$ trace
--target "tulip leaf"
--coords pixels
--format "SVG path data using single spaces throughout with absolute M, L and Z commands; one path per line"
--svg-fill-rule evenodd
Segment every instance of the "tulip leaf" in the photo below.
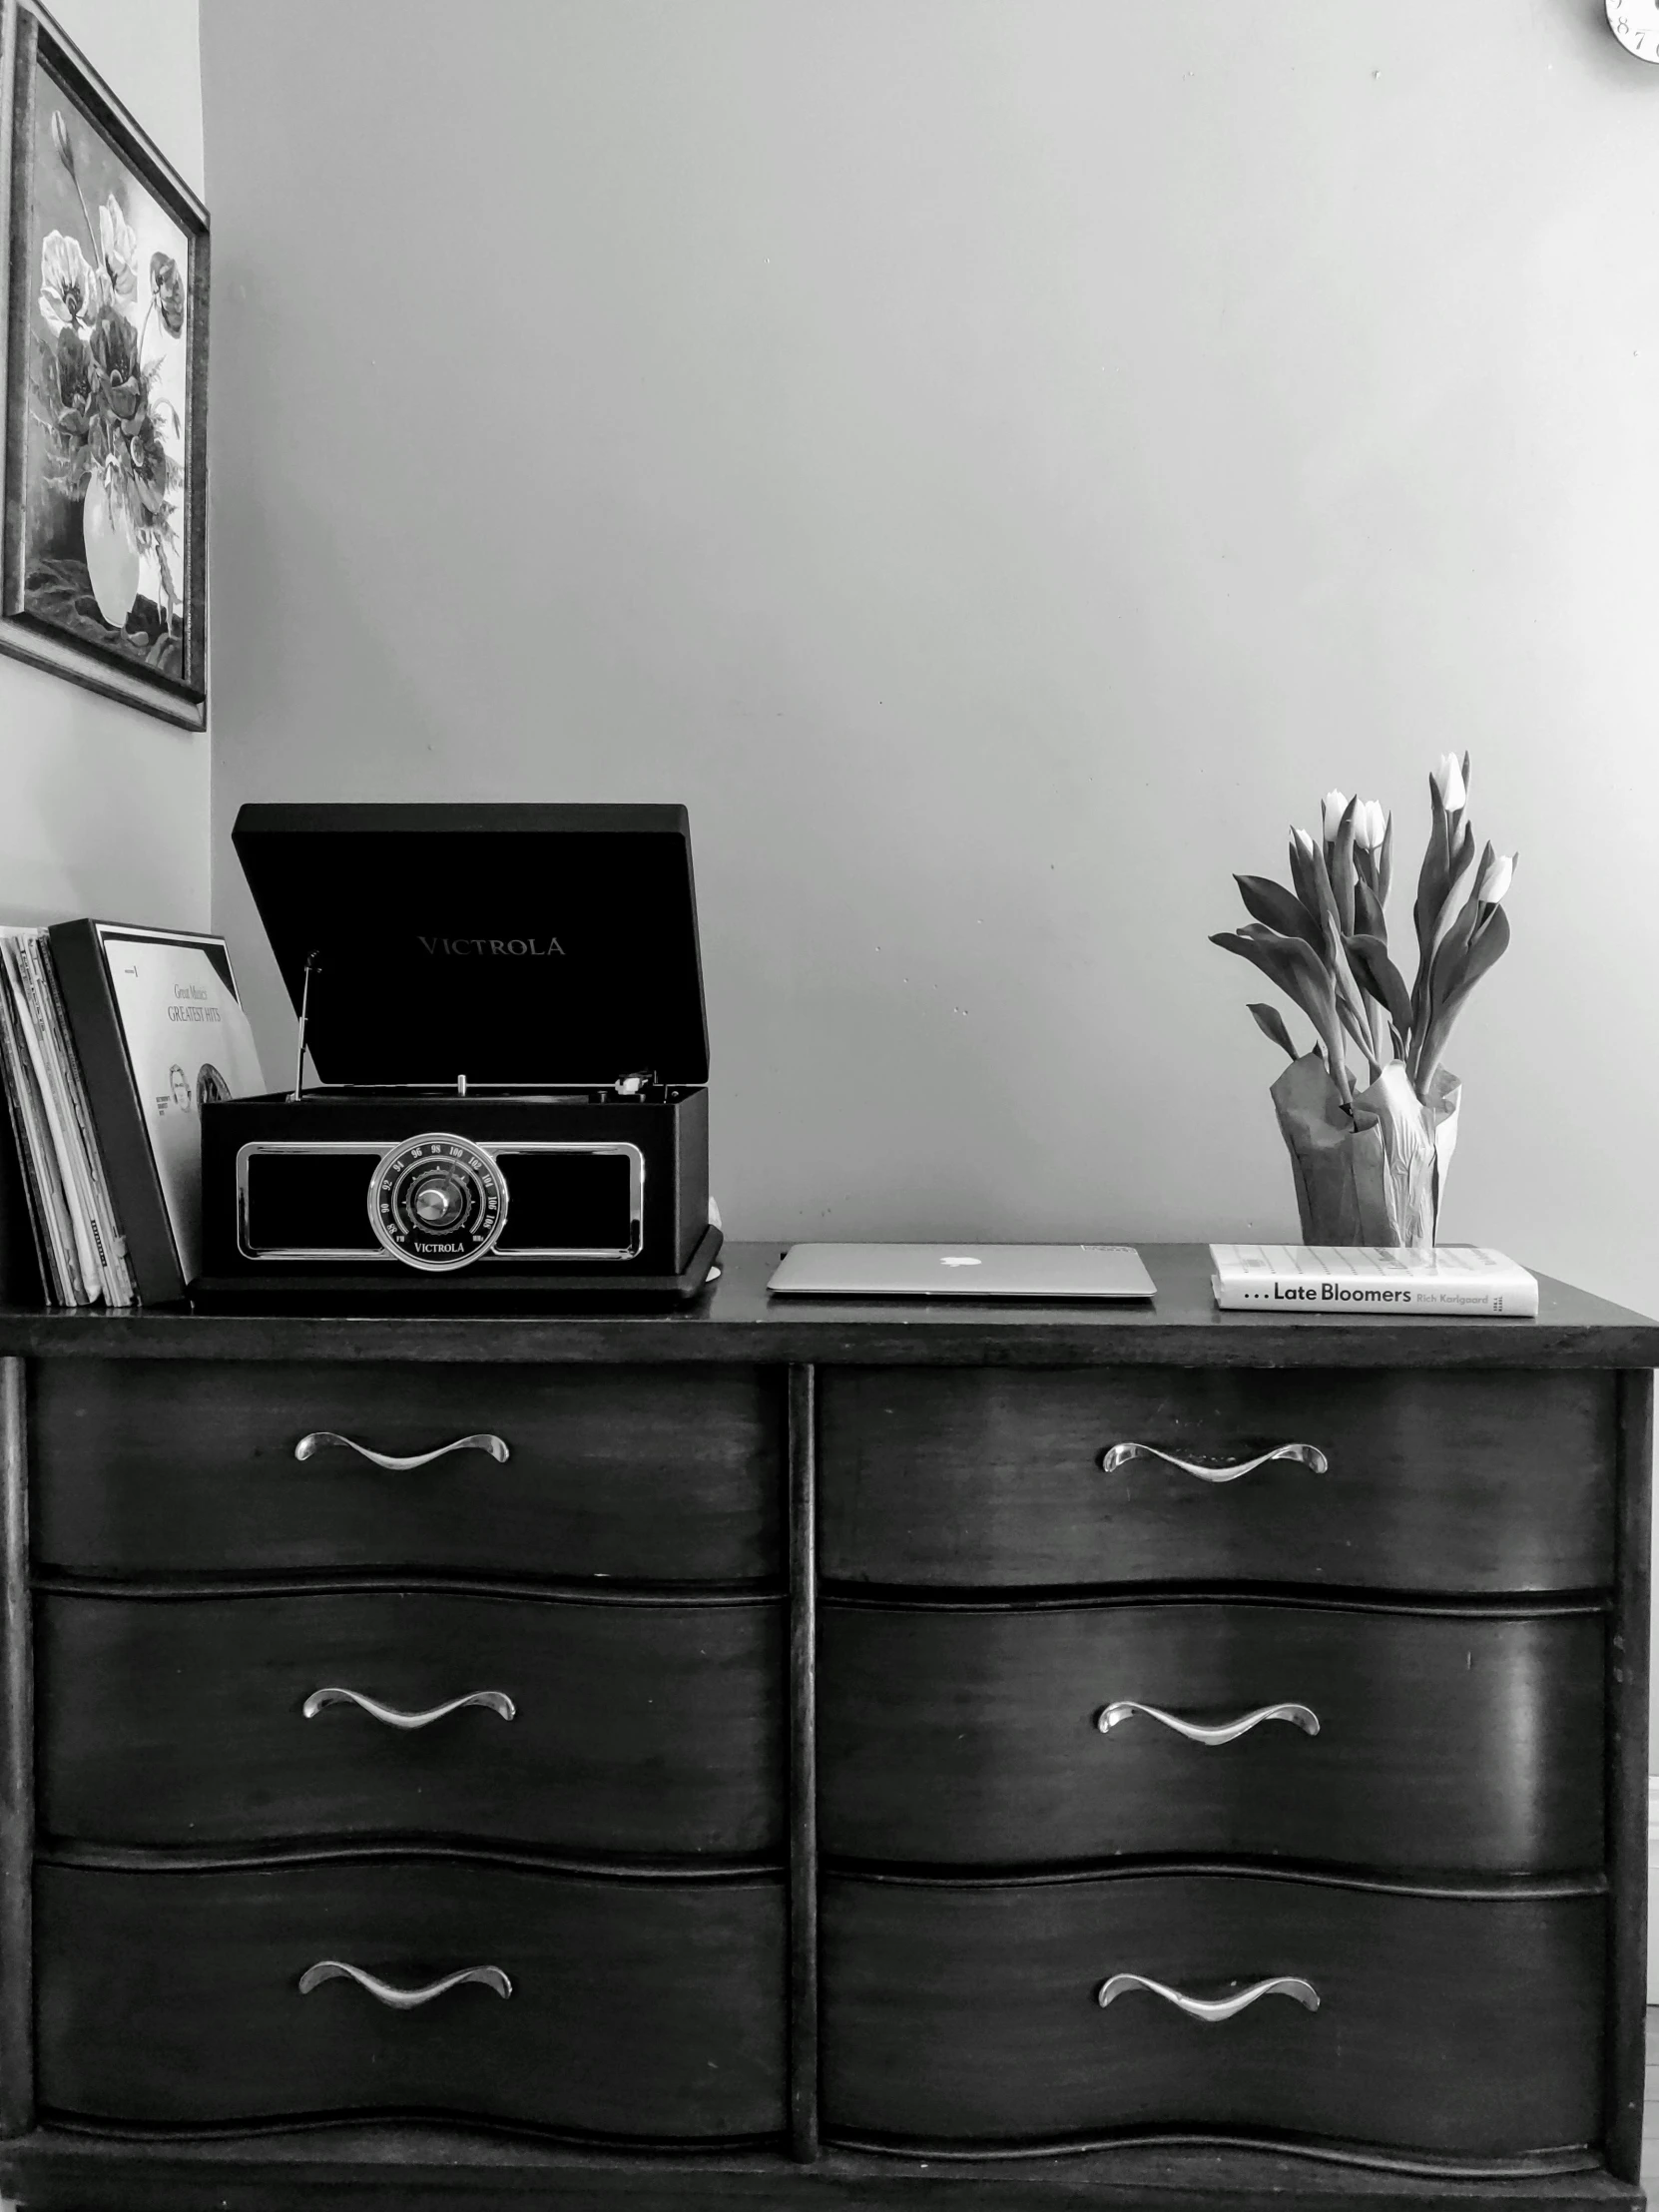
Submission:
M 1361 983 L 1385 1009 L 1396 1030 L 1403 1035 L 1409 1030 L 1411 1014 L 1410 997 L 1402 977 L 1389 956 L 1385 941 L 1376 934 L 1361 934 L 1350 939 L 1347 948 L 1352 966 Z
M 1355 827 L 1359 800 L 1357 795 L 1350 799 L 1343 813 L 1336 837 L 1331 848 L 1329 868 L 1340 928 L 1345 936 L 1353 933 L 1355 926 L 1355 895 L 1357 880 L 1355 860 Z
M 1419 988 L 1426 984 L 1426 971 L 1432 948 L 1432 933 L 1444 899 L 1449 879 L 1449 840 L 1446 815 L 1437 785 L 1430 776 L 1431 826 L 1419 873 L 1416 896 L 1413 903 L 1413 919 L 1419 954 Z
M 1380 938 L 1386 945 L 1386 926 L 1382 900 L 1377 890 L 1362 875 L 1357 885 L 1356 898 L 1356 934 Z M 1367 860 L 1373 855 L 1365 854 Z
M 1296 895 L 1270 879 L 1249 875 L 1237 875 L 1235 879 L 1246 907 L 1258 922 L 1265 924 L 1282 934 L 1299 937 L 1318 950 L 1322 942 L 1318 920 Z
M 1342 1037 L 1333 978 L 1315 951 L 1300 939 L 1276 933 L 1259 925 L 1247 925 L 1243 930 L 1214 934 L 1209 941 L 1251 960 L 1299 1005 L 1314 1025 L 1326 1049 L 1328 1064 L 1341 1093 L 1345 1083 Z
M 1322 1003 L 1325 992 L 1296 967 L 1289 950 L 1301 941 L 1279 935 L 1253 925 L 1242 930 L 1213 935 L 1211 941 L 1252 961 L 1295 1001 L 1323 1033 Z M 1323 969 L 1319 970 L 1322 983 L 1325 979 Z
M 1250 1003 L 1247 1009 L 1263 1033 L 1282 1047 L 1293 1061 L 1300 1057 L 1283 1019 L 1277 1009 L 1265 1003 Z
M 1456 989 L 1456 1001 L 1458 1006 L 1507 948 L 1510 940 L 1510 928 L 1505 910 L 1499 903 L 1485 906 L 1483 915 L 1473 930 Z
M 1297 895 L 1305 909 L 1317 919 L 1319 912 L 1319 898 L 1311 858 L 1312 839 L 1306 845 L 1301 841 L 1299 833 L 1293 830 L 1290 845 L 1290 866 Z
M 1430 982 L 1433 1006 L 1437 1011 L 1461 988 L 1464 964 L 1480 915 L 1480 909 L 1471 887 L 1454 919 L 1441 937 L 1433 953 Z
M 1453 1024 L 1474 987 L 1508 947 L 1510 933 L 1507 918 L 1501 905 L 1492 905 L 1474 932 L 1454 988 L 1439 1003 L 1411 1078 L 1421 1097 L 1437 1071 Z

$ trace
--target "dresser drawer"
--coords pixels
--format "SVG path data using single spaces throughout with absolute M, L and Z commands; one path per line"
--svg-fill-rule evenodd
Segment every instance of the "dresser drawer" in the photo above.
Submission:
M 823 1896 L 823 2064 L 825 2129 L 837 2139 L 893 2144 L 1064 2143 L 1141 2129 L 1196 2128 L 1374 2146 L 1453 2159 L 1498 2161 L 1599 2140 L 1605 1914 L 1600 1898 L 1447 1899 L 1246 1876 L 1165 1875 L 1025 1884 L 922 1885 L 830 1877 Z M 1317 2012 L 1285 1993 L 1268 1993 L 1224 2021 L 1199 2020 L 1138 1986 L 1101 2007 L 1100 1991 L 1119 1973 L 1144 1975 L 1189 1995 L 1213 2000 L 1278 1976 L 1300 1976 L 1319 1999 Z
M 771 2135 L 785 2125 L 786 1939 L 782 1881 L 608 1881 L 519 1871 L 477 1863 L 353 1862 L 231 1872 L 133 1873 L 42 1865 L 36 1895 L 39 2103 L 54 2115 L 135 2125 L 193 2126 L 307 2115 L 389 2112 L 484 2119 L 603 2137 L 694 2141 Z M 482 1964 L 506 1973 L 511 1995 L 465 1982 L 411 2009 L 394 2009 L 344 1976 L 300 1992 L 306 1969 L 328 1960 L 351 1964 L 406 1992 Z
M 822 1608 L 819 1676 L 821 1839 L 825 1851 L 863 1860 L 992 1866 L 1080 1861 L 1132 1854 L 1279 1857 L 1382 1871 L 1560 1872 L 1599 1870 L 1603 1852 L 1603 1622 L 1598 1612 L 1482 1617 L 1221 1600 L 961 1607 L 830 1602 Z M 1270 1716 L 1228 1741 L 1185 1737 L 1172 1722 L 1216 1730 L 1264 1710 Z M 1128 1702 L 1169 1715 L 1126 1710 L 1103 1732 L 1103 1714 Z
M 1080 1370 L 827 1370 L 821 1381 L 821 1571 L 831 1579 L 904 1585 L 1015 1586 L 1242 1581 L 1451 1592 L 1583 1590 L 1611 1579 L 1615 1379 L 1596 1372 L 1202 1372 L 1124 1369 Z M 1286 1444 L 1310 1446 L 1327 1462 L 1322 1472 L 1307 1457 L 1266 1458 L 1243 1474 L 1230 1471 Z M 1171 1457 L 1200 1465 L 1218 1481 L 1170 1463 Z
M 36 1598 L 41 1825 L 54 1837 L 139 1846 L 234 1844 L 286 1839 L 417 1835 L 585 1854 L 748 1856 L 777 1851 L 782 1839 L 784 1636 L 781 1600 L 760 1598 L 714 1602 L 504 1598 L 359 1590 L 331 1593 L 156 1598 L 51 1593 Z M 408 1719 L 480 1692 L 492 1698 L 409 1728 L 338 1698 L 304 1715 L 313 1692 L 349 1689 Z
M 779 1569 L 784 1419 L 780 1380 L 760 1369 L 485 1368 L 460 1366 L 342 1367 L 46 1362 L 37 1370 L 31 1417 L 37 1469 L 34 1553 L 41 1564 L 92 1572 L 419 1568 L 658 1581 L 739 1581 L 769 1577 Z M 508 1449 L 504 1460 L 473 1444 L 412 1467 L 384 1467 L 335 1442 L 294 1455 L 302 1439 L 343 1435 L 388 1457 L 415 1458 L 462 1437 L 495 1436 Z

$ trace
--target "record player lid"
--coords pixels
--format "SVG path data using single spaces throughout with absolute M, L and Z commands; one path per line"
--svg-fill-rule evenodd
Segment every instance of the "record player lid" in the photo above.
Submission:
M 687 812 L 671 805 L 247 805 L 231 834 L 296 1012 L 302 1000 L 307 957 L 314 954 L 306 1043 L 319 1081 L 345 1085 L 499 1085 L 522 1089 L 607 1084 L 641 1071 L 668 1085 L 700 1086 L 708 1080 L 709 1058 Z

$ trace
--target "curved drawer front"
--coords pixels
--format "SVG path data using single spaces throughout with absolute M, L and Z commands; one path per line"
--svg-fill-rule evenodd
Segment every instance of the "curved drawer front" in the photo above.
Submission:
M 1253 1372 L 829 1369 L 821 1379 L 821 1571 L 830 1579 L 903 1585 L 1018 1586 L 1247 1581 L 1447 1592 L 1577 1591 L 1606 1585 L 1612 1570 L 1613 1378 L 1599 1373 Z M 1264 1457 L 1287 1445 L 1312 1446 L 1325 1471 L 1306 1455 Z
M 997 1609 L 826 1603 L 820 1615 L 821 1839 L 825 1851 L 860 1859 L 991 1867 L 1089 1860 L 1124 1854 L 1287 1857 L 1379 1871 L 1593 1872 L 1602 1864 L 1603 1626 L 1599 1613 L 1483 1618 L 1209 1600 Z
M 174 2127 L 377 2111 L 479 2118 L 591 2135 L 672 2141 L 753 2137 L 782 2129 L 785 2109 L 785 1910 L 782 1882 L 605 1882 L 462 1863 L 361 1862 L 228 1873 L 117 1873 L 44 1865 L 38 1870 L 38 2094 L 43 2110 L 84 2119 Z M 300 1993 L 300 1978 L 324 1960 L 353 1965 L 395 1991 L 419 1991 L 476 1966 L 495 1966 L 511 1987 L 505 1999 L 482 1981 L 465 1982 L 401 2010 L 341 1974 Z
M 830 1877 L 823 1899 L 823 2057 L 825 2129 L 840 2140 L 948 2145 L 1081 2141 L 1137 2129 L 1200 2127 L 1496 2162 L 1599 2140 L 1604 1908 L 1600 1898 L 1446 1900 L 1268 1878 L 1187 1875 L 981 1886 L 912 1885 Z M 1224 2020 L 1191 2017 L 1169 1999 L 1134 1985 L 1102 2008 L 1099 1992 L 1119 1974 L 1144 1976 L 1201 2002 L 1236 1997 L 1269 1980 L 1295 1978 L 1318 1998 L 1318 2011 L 1286 1992 L 1265 1993 Z
M 751 1856 L 776 1851 L 783 1835 L 783 1624 L 781 1600 L 619 1602 L 360 1592 L 169 1599 L 46 1594 L 37 1599 L 39 1773 L 42 1827 L 59 1838 L 143 1846 L 236 1844 L 285 1839 L 414 1834 L 578 1854 Z
M 35 1559 L 70 1570 L 140 1573 L 403 1568 L 684 1582 L 764 1579 L 779 1569 L 784 1418 L 779 1379 L 756 1369 L 487 1368 L 451 1366 L 285 1368 L 274 1363 L 42 1362 L 31 1415 L 38 1476 Z M 404 1469 L 382 1467 L 342 1443 L 324 1442 L 296 1459 L 303 1438 L 345 1436 L 385 1456 L 415 1459 L 463 1438 L 498 1438 L 508 1449 L 503 1460 L 476 1443 Z

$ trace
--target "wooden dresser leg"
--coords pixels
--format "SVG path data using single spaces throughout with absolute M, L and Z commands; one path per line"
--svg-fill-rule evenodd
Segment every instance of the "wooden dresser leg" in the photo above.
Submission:
M 1645 2078 L 1647 1892 L 1648 1701 L 1647 1672 L 1650 1631 L 1650 1475 L 1653 1441 L 1653 1379 L 1651 1373 L 1630 1371 L 1618 1375 L 1617 1567 L 1607 1669 L 1608 1778 L 1607 1847 L 1610 1896 L 1604 2153 L 1611 2173 L 1633 2184 L 1640 2178 Z
M 32 1652 L 23 1361 L 0 1359 L 0 1673 L 4 1679 L 0 1704 L 0 2136 L 25 2133 L 34 2120 L 32 1945 L 32 1861 L 34 1837 Z
M 816 1493 L 817 1461 L 816 1369 L 803 1364 L 789 1371 L 790 1562 L 790 1975 L 791 2153 L 799 2161 L 813 2161 L 820 2152 L 818 2012 L 818 1861 L 816 1751 Z

